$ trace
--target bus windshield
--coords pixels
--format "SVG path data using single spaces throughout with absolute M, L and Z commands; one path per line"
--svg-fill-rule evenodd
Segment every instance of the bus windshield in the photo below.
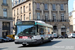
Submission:
M 34 25 L 17 25 L 17 35 L 20 36 L 26 36 L 31 35 L 35 35 L 35 29 Z

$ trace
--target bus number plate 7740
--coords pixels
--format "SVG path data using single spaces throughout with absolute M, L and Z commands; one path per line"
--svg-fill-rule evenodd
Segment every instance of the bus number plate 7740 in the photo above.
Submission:
M 23 42 L 23 44 L 27 44 L 27 42 Z

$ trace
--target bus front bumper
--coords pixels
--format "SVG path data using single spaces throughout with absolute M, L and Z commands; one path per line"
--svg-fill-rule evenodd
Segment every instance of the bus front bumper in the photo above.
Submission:
M 15 42 L 15 44 L 37 44 L 38 42 L 38 40 L 30 40 L 26 39 L 28 40 L 24 39 L 16 39 Z

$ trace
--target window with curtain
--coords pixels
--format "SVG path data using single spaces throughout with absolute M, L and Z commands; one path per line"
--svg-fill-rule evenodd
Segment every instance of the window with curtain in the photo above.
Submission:
M 22 6 L 21 8 L 21 15 L 22 13 Z
M 29 20 L 31 20 L 31 13 L 29 13 Z
M 40 18 L 40 14 L 41 13 L 37 12 L 37 17 L 38 21 Z
M 23 6 L 24 14 L 25 12 L 25 6 Z
M 29 4 L 29 11 L 31 11 L 31 4 Z
M 56 10 L 55 4 L 52 4 L 52 9 L 55 10 Z
M 7 9 L 4 8 L 3 11 L 3 16 L 6 17 L 7 17 Z
M 22 20 L 22 14 L 21 16 L 21 22 Z
M 17 7 L 17 16 L 19 13 L 19 9 Z
M 15 9 L 14 11 L 14 17 L 15 15 Z
M 48 10 L 48 4 L 44 4 L 45 11 L 46 10 Z
M 20 2 L 20 0 L 19 0 L 19 4 Z
M 64 21 L 64 13 L 61 13 L 61 20 Z
M 25 20 L 25 13 L 24 15 L 24 22 Z
M 17 1 L 15 1 L 15 4 L 17 4 Z
M 19 18 L 17 15 L 17 22 Z
M 40 9 L 40 5 L 41 4 L 37 3 L 37 9 Z
M 53 13 L 53 20 L 56 21 L 56 15 L 57 14 Z
M 3 3 L 6 4 L 7 4 L 7 0 L 3 0 Z
M 48 13 L 45 13 L 45 19 L 48 20 Z
M 62 10 L 64 10 L 64 5 L 62 3 L 60 6 L 61 11 Z

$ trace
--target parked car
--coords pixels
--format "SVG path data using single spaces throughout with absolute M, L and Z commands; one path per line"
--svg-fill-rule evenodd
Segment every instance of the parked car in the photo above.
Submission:
M 49 35 L 51 39 L 52 41 L 53 39 L 53 38 L 52 34 L 49 34 Z
M 68 35 L 66 34 L 63 36 L 66 38 L 68 38 Z
M 8 39 L 0 37 L 2 43 L 3 42 L 10 41 Z
M 5 38 L 9 40 L 9 41 L 13 41 L 13 39 L 8 37 Z
M 63 38 L 65 37 L 61 35 L 57 38 Z
M 0 37 L 0 42 L 3 42 L 3 38 Z
M 53 33 L 53 38 L 58 38 L 57 33 Z
M 12 35 L 7 35 L 7 37 L 14 39 L 15 39 L 14 35 L 15 37 L 15 34 L 10 34 Z
M 72 33 L 67 37 L 71 38 L 75 38 L 75 33 Z

